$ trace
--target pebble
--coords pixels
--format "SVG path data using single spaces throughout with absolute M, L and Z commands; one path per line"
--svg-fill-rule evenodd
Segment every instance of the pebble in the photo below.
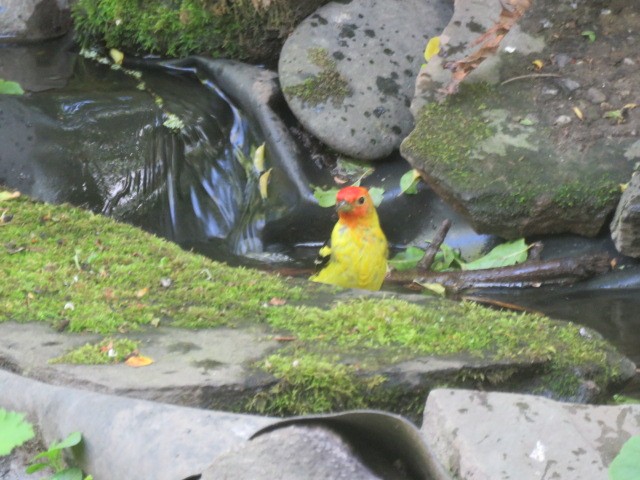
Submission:
M 566 115 L 562 115 L 558 117 L 557 117 L 555 121 L 554 120 L 554 125 L 558 125 L 560 126 L 565 125 L 571 122 L 572 121 L 571 117 L 570 117 Z
M 572 79 L 568 78 L 562 78 L 557 80 L 557 82 L 562 89 L 566 92 L 568 93 L 572 93 L 573 92 L 581 87 L 580 83 Z
M 597 105 L 602 103 L 606 101 L 606 96 L 603 92 L 596 88 L 592 87 L 587 90 L 585 95 L 586 99 L 590 102 Z
M 566 65 L 572 61 L 572 59 L 569 55 L 561 53 L 555 55 L 553 59 L 555 64 L 560 68 L 564 68 Z

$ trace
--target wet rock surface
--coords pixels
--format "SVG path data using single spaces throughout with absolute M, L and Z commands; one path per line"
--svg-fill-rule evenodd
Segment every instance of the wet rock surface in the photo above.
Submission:
M 571 232 L 592 237 L 599 232 L 616 206 L 620 195 L 619 184 L 629 180 L 638 156 L 633 146 L 638 137 L 640 118 L 630 105 L 637 97 L 640 72 L 637 62 L 631 25 L 640 22 L 639 5 L 617 2 L 604 11 L 599 6 L 586 4 L 578 6 L 555 2 L 535 2 L 516 27 L 504 38 L 496 55 L 489 58 L 464 80 L 458 93 L 440 103 L 443 88 L 451 79 L 451 71 L 442 68 L 444 63 L 461 58 L 478 48 L 471 43 L 479 33 L 492 25 L 500 10 L 500 1 L 486 0 L 456 9 L 452 21 L 442 33 L 450 42 L 443 47 L 442 57 L 436 57 L 421 71 L 412 108 L 417 117 L 416 128 L 402 144 L 401 153 L 416 167 L 439 194 L 467 216 L 476 230 L 509 238 L 538 234 Z M 590 41 L 583 31 L 595 29 L 596 40 Z M 542 62 L 543 68 L 537 72 L 532 62 L 537 59 Z
M 374 160 L 389 155 L 412 128 L 413 122 L 409 109 L 415 77 L 423 61 L 422 53 L 428 39 L 438 34 L 452 15 L 450 2 L 443 0 L 429 2 L 421 0 L 401 1 L 356 0 L 349 2 L 333 2 L 319 9 L 299 25 L 284 45 L 280 57 L 278 71 L 284 94 L 293 112 L 305 128 L 336 151 L 355 158 Z
M 623 193 L 610 226 L 614 242 L 618 251 L 625 255 L 638 258 L 640 255 L 640 175 L 634 174 L 627 188 Z M 633 145 L 640 149 L 640 140 Z
M 607 468 L 622 446 L 631 436 L 640 434 L 640 405 L 614 406 L 587 406 L 555 402 L 544 398 L 502 393 L 455 390 L 438 390 L 431 393 L 427 402 L 422 430 L 437 459 L 458 479 L 561 478 L 565 480 L 608 479 Z

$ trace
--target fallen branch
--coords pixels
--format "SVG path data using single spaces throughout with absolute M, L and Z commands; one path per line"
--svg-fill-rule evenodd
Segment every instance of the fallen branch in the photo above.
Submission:
M 445 219 L 434 236 L 434 237 L 425 251 L 425 254 L 416 267 L 420 271 L 428 271 L 432 265 L 436 255 L 438 252 L 447 235 L 452 223 L 449 219 Z
M 563 77 L 559 74 L 547 73 L 540 73 L 538 74 L 530 74 L 522 75 L 510 78 L 500 83 L 501 87 L 502 86 L 512 82 L 521 80 L 525 79 L 540 78 L 558 78 Z
M 544 285 L 565 285 L 589 278 L 595 275 L 605 273 L 611 269 L 611 257 L 606 254 L 593 254 L 542 261 L 531 261 L 516 265 L 498 268 L 475 270 L 466 270 L 443 272 L 431 272 L 421 275 L 416 279 L 416 272 L 394 272 L 386 280 L 393 283 L 400 283 L 415 282 L 419 284 L 426 283 L 434 283 L 442 285 L 450 292 L 458 292 L 473 288 L 506 287 L 538 287 Z

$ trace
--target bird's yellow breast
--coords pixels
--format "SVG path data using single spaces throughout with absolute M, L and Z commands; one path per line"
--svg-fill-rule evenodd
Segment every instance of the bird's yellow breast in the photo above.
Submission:
M 314 281 L 338 285 L 347 288 L 356 288 L 372 290 L 379 290 L 386 275 L 388 247 L 386 238 L 380 227 L 376 216 L 365 222 L 350 224 L 338 221 L 333 230 L 331 237 L 331 255 L 328 264 L 319 272 L 310 278 Z

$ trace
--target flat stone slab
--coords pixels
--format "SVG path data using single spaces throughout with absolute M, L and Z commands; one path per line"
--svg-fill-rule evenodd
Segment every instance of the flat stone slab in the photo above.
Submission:
M 247 367 L 279 345 L 259 328 L 238 330 L 227 328 L 194 331 L 171 328 L 161 328 L 146 331 L 142 334 L 128 333 L 127 338 L 141 339 L 140 354 L 153 358 L 154 363 L 144 368 L 131 368 L 124 364 L 104 365 L 49 364 L 50 360 L 84 344 L 98 341 L 104 338 L 98 335 L 58 333 L 46 325 L 37 323 L 21 324 L 7 322 L 0 324 L 0 365 L 4 364 L 17 371 L 24 372 L 31 377 L 54 384 L 74 386 L 103 392 L 190 406 L 215 407 L 218 400 L 233 403 L 234 395 L 268 385 L 272 380 L 268 375 L 258 376 Z
M 300 24 L 286 42 L 281 52 L 278 70 L 285 97 L 294 114 L 305 128 L 336 151 L 355 158 L 371 160 L 385 157 L 395 150 L 414 125 L 409 108 L 415 78 L 423 61 L 422 53 L 429 38 L 439 34 L 451 16 L 452 11 L 450 1 L 400 0 L 354 0 L 349 2 L 332 2 L 322 7 Z
M 427 401 L 422 428 L 426 440 L 437 458 L 456 478 L 480 480 L 559 478 L 563 480 L 606 480 L 608 467 L 626 441 L 632 436 L 640 434 L 640 405 L 610 406 L 591 406 L 559 402 L 536 396 L 514 394 L 442 389 L 431 391 Z

